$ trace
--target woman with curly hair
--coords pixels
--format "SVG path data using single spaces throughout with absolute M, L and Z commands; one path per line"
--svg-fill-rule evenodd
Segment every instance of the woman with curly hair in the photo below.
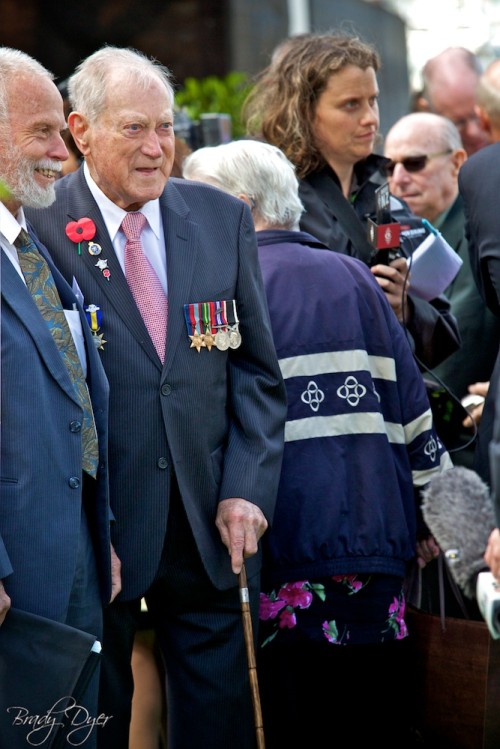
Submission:
M 300 226 L 332 250 L 357 257 L 371 266 L 399 321 L 405 326 L 407 335 L 418 361 L 426 367 L 435 367 L 460 346 L 460 336 L 446 297 L 440 296 L 428 302 L 412 293 L 406 257 L 399 257 L 388 264 L 380 263 L 367 237 L 367 218 L 376 219 L 376 189 L 386 184 L 390 160 L 373 152 L 380 138 L 377 73 L 380 67 L 380 58 L 375 48 L 355 36 L 340 33 L 302 35 L 291 39 L 258 77 L 243 107 L 242 116 L 248 134 L 279 147 L 294 165 L 300 181 L 300 197 L 305 207 Z M 401 255 L 409 256 L 429 231 L 403 202 L 390 196 L 390 221 L 401 223 Z

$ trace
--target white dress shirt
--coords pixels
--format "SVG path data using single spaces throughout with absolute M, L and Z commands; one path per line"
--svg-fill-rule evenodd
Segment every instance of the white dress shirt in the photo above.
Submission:
M 158 198 L 147 203 L 139 210 L 146 217 L 147 222 L 141 234 L 141 241 L 144 252 L 155 271 L 167 296 L 168 293 L 165 242 Z M 125 275 L 125 250 L 126 238 L 120 227 L 126 212 L 110 200 L 97 185 L 91 176 L 87 164 L 84 164 L 84 175 L 90 190 L 100 210 L 122 270 Z

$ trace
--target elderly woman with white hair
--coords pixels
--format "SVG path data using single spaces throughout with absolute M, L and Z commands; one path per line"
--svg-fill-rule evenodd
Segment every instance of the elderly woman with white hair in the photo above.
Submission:
M 405 613 L 404 581 L 409 563 L 416 558 L 418 489 L 452 463 L 436 434 L 423 381 L 404 334 L 384 294 L 366 265 L 353 258 L 328 251 L 317 239 L 296 229 L 302 210 L 293 166 L 279 149 L 259 141 L 243 140 L 197 150 L 184 161 L 183 177 L 209 183 L 247 202 L 254 220 L 275 345 L 287 388 L 288 404 L 284 456 L 274 522 L 263 538 L 264 556 L 260 613 L 258 664 L 267 747 L 271 749 L 300 746 L 321 746 L 334 710 L 336 729 L 344 722 L 351 746 L 373 745 L 393 734 L 401 746 L 410 746 L 410 674 Z

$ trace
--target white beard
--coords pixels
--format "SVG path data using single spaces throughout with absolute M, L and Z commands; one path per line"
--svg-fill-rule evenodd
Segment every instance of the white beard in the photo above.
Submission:
M 44 208 L 50 206 L 56 199 L 54 183 L 42 188 L 36 181 L 34 175 L 35 168 L 42 168 L 54 170 L 60 172 L 61 168 L 61 162 L 47 159 L 35 162 L 25 157 L 21 150 L 16 146 L 10 145 L 0 160 L 7 166 L 0 170 L 0 177 L 5 183 L 14 199 L 26 207 L 37 208 Z

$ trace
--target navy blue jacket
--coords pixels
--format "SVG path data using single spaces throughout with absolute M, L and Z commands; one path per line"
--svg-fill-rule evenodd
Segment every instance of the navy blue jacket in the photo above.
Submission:
M 451 467 L 450 458 L 435 432 L 424 383 L 404 334 L 385 296 L 368 268 L 358 260 L 329 252 L 314 238 L 303 232 L 258 231 L 259 258 L 265 284 L 274 340 L 287 391 L 288 403 L 284 458 L 273 525 L 264 538 L 263 585 L 344 573 L 380 573 L 404 576 L 406 564 L 415 555 L 416 519 L 415 488 L 424 486 L 434 474 Z

